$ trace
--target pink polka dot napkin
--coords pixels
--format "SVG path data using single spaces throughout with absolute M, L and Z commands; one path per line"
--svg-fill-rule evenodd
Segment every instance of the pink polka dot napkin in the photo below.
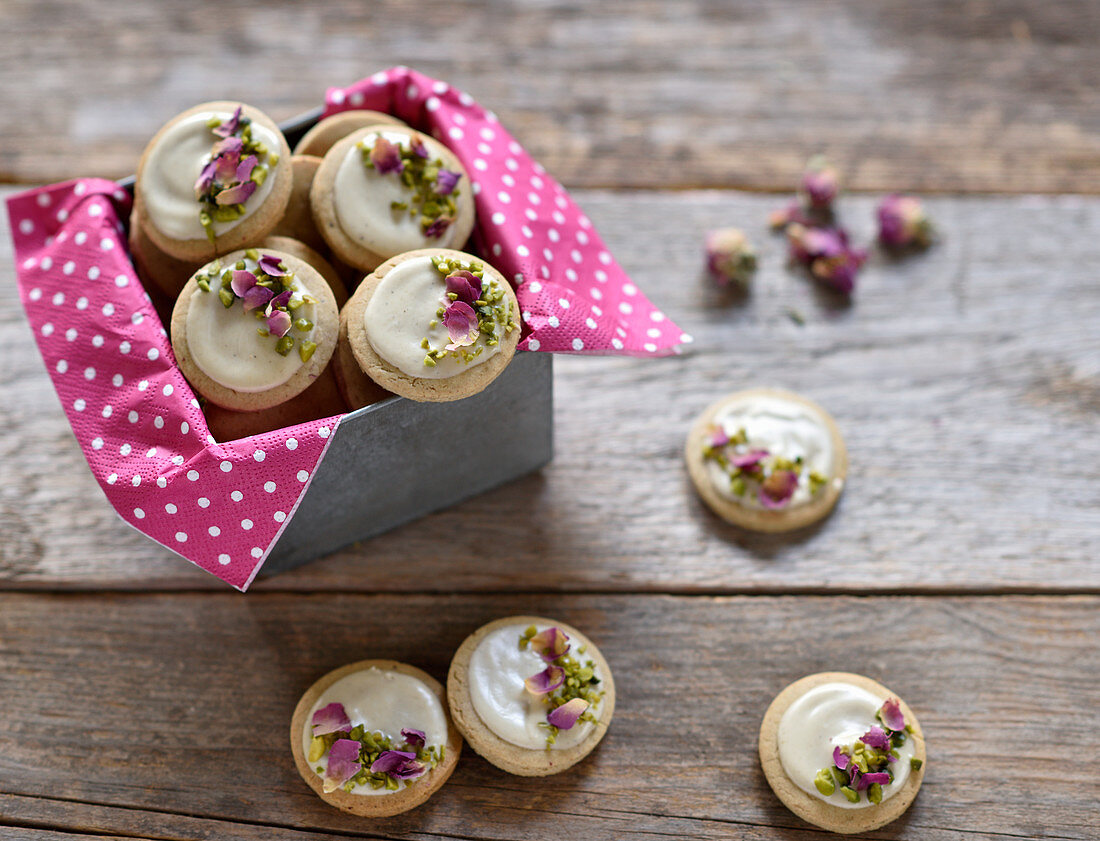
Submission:
M 130 212 L 130 196 L 113 182 L 93 177 L 23 192 L 8 199 L 19 292 L 37 343 L 66 414 L 96 480 L 123 521 L 243 592 L 250 585 L 298 506 L 342 417 L 322 419 L 232 442 L 216 442 L 210 434 L 197 399 L 175 364 L 168 336 L 133 269 L 120 220 Z M 387 111 L 436 136 L 454 150 L 475 181 L 480 252 L 515 282 L 524 316 L 523 349 L 575 353 L 664 354 L 690 339 L 644 297 L 610 256 L 591 224 L 559 185 L 506 133 L 494 116 L 462 92 L 406 68 L 394 68 L 346 88 L 328 90 L 326 114 L 357 107 Z

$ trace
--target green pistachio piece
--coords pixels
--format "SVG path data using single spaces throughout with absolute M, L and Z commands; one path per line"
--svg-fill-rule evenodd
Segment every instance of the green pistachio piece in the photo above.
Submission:
M 299 345 L 299 355 L 303 363 L 308 362 L 314 353 L 317 347 L 316 343 L 306 340 L 302 340 Z
M 235 296 L 232 291 L 223 287 L 223 288 L 219 290 L 219 297 L 225 308 L 231 308 L 235 300 Z
M 294 323 L 295 328 L 302 332 L 310 332 L 314 327 L 313 323 L 304 318 L 299 318 Z
M 260 257 L 258 250 L 254 248 L 250 248 L 245 251 L 245 257 L 255 262 L 258 262 Z
M 919 771 L 922 767 L 923 763 L 921 759 L 914 757 L 910 757 L 910 765 L 911 769 L 915 771 Z
M 199 288 L 206 292 L 211 292 L 211 287 L 208 278 L 204 277 L 199 277 L 196 282 Z
M 877 804 L 882 801 L 882 788 L 880 784 L 876 783 L 870 786 L 867 791 L 868 800 L 872 803 Z
M 816 775 L 814 781 L 814 785 L 821 794 L 826 797 L 831 795 L 836 791 L 836 786 L 828 769 L 822 768 Z
M 294 346 L 294 339 L 288 335 L 280 338 L 275 347 L 276 352 L 283 356 L 287 356 Z
M 268 156 L 268 165 L 273 168 L 279 163 L 280 157 L 277 153 L 272 152 Z
M 270 336 L 270 331 L 265 327 L 257 327 L 257 333 L 262 337 L 266 337 Z
M 268 174 L 268 169 L 261 165 L 255 167 L 252 171 L 250 180 L 259 186 L 263 184 Z
M 436 367 L 437 363 L 433 357 L 431 353 L 430 353 L 425 356 L 424 365 L 430 367 Z
M 854 803 L 859 802 L 860 794 L 849 786 L 842 786 L 840 790 L 844 795 L 848 801 Z
M 323 756 L 327 748 L 325 740 L 320 737 L 314 737 L 311 739 L 309 751 L 307 758 L 309 762 L 316 762 Z
M 222 119 L 216 116 L 212 116 L 206 120 L 206 126 L 211 129 L 218 128 L 222 123 Z

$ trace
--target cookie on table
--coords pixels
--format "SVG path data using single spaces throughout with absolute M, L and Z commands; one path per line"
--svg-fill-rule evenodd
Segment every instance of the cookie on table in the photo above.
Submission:
M 503 371 L 513 356 L 520 337 L 518 300 L 506 279 L 485 262 L 469 254 L 445 249 L 422 249 L 390 258 L 364 279 L 342 312 L 345 344 L 352 352 L 338 354 L 338 376 L 346 382 L 355 376 L 347 364 L 352 358 L 359 370 L 387 391 L 418 401 L 442 402 L 460 399 L 482 391 Z
M 343 308 L 348 299 L 346 288 L 340 276 L 330 262 L 314 249 L 302 242 L 287 236 L 272 235 L 265 238 L 255 247 L 260 250 L 269 249 L 289 254 L 307 263 L 319 273 L 328 283 L 336 301 L 338 309 Z
M 615 710 L 615 689 L 609 665 L 596 647 L 576 629 L 555 620 L 532 616 L 512 616 L 488 623 L 466 638 L 453 657 L 447 680 L 447 697 L 454 723 L 473 750 L 499 769 L 521 776 L 544 776 L 559 773 L 576 764 L 593 750 L 606 733 Z
M 160 250 L 182 261 L 203 262 L 266 237 L 284 214 L 293 183 L 289 146 L 276 124 L 256 108 L 236 102 L 208 102 L 182 112 L 160 129 L 143 151 L 135 182 L 135 215 L 146 234 Z
M 202 265 L 202 261 L 188 261 L 180 260 L 165 253 L 147 236 L 136 211 L 132 216 L 128 242 L 132 261 L 139 276 L 148 291 L 156 290 L 174 302 L 188 280 Z
M 256 411 L 233 411 L 208 402 L 202 407 L 210 432 L 218 442 L 228 442 L 318 419 L 345 414 L 348 408 L 337 385 L 333 364 L 331 362 L 304 391 L 289 400 L 267 409 Z
M 172 312 L 171 339 L 177 363 L 192 387 L 212 404 L 238 411 L 257 411 L 277 406 L 302 392 L 320 376 L 335 350 L 339 313 L 330 286 L 314 268 L 298 258 L 280 251 L 251 249 L 234 252 L 203 267 L 187 282 Z
M 313 182 L 309 199 L 317 228 L 337 258 L 367 273 L 394 255 L 423 248 L 461 248 L 472 233 L 476 217 L 470 178 L 452 152 L 436 140 L 403 126 L 373 126 L 357 131 L 339 141 L 325 156 Z
M 382 112 L 364 109 L 341 112 L 321 120 L 304 135 L 294 149 L 294 155 L 306 155 L 322 157 L 331 149 L 334 144 L 354 131 L 373 125 L 390 125 L 405 126 L 405 123 L 397 118 Z
M 272 235 L 289 237 L 298 240 L 316 251 L 326 250 L 327 246 L 315 225 L 310 204 L 310 191 L 314 177 L 322 159 L 316 156 L 295 154 L 290 158 L 293 178 L 292 188 L 285 212 L 272 231 Z
M 889 689 L 862 675 L 838 672 L 809 675 L 789 685 L 775 698 L 764 716 L 759 737 L 759 756 L 768 783 L 784 805 L 801 818 L 828 831 L 847 834 L 876 830 L 901 816 L 916 798 L 926 769 L 926 747 L 920 725 L 912 710 Z
M 418 668 L 391 660 L 364 660 L 330 672 L 311 686 L 297 703 L 290 727 L 291 748 L 298 771 L 318 796 L 337 809 L 363 817 L 385 817 L 405 812 L 425 802 L 446 782 L 455 768 L 463 743 L 450 718 L 442 684 Z
M 687 438 L 685 455 L 691 479 L 702 500 L 717 514 L 734 525 L 759 532 L 783 532 L 805 527 L 825 517 L 833 509 L 843 489 L 848 467 L 847 450 L 834 419 L 818 404 L 793 392 L 769 388 L 756 388 L 730 394 L 709 407 L 694 423 Z

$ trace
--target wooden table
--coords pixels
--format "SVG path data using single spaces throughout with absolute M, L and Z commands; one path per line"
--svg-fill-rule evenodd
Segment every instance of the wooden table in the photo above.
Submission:
M 123 176 L 154 129 L 171 114 L 205 98 L 242 97 L 282 120 L 317 104 L 323 89 L 404 62 L 474 93 L 569 187 L 640 288 L 696 338 L 691 354 L 663 360 L 561 358 L 555 369 L 557 458 L 539 474 L 237 594 L 124 526 L 101 497 L 62 414 L 15 297 L 8 231 L 0 235 L 0 504 L 0 838 L 307 839 L 338 837 L 503 839 L 820 838 L 771 795 L 754 756 L 758 723 L 770 699 L 793 678 L 829 668 L 867 673 L 901 693 L 920 714 L 931 754 L 924 789 L 909 813 L 872 838 L 1096 838 L 1100 786 L 1100 282 L 1100 8 L 1094 2 L 714 1 L 590 3 L 423 2 L 218 4 L 0 1 L 5 38 L 0 177 L 19 185 L 89 174 Z M 453 648 L 479 623 L 514 612 L 551 614 L 585 629 L 614 664 L 620 704 L 608 739 L 573 773 L 543 781 L 509 777 L 468 752 L 448 785 L 424 807 L 398 818 L 366 823 L 329 809 L 296 776 L 285 733 L 296 698 L 322 672 L 365 656 L 408 660 L 443 678 Z M 840 421 L 852 458 L 849 487 L 830 521 L 795 538 L 751 537 L 710 516 L 691 491 L 680 454 L 690 419 L 722 392 L 758 384 L 790 387 L 822 402 Z M 870 239 L 875 198 L 889 189 L 924 191 L 944 238 L 931 252 L 897 263 L 875 254 L 850 306 L 821 293 L 784 264 L 784 246 L 764 226 L 811 152 L 828 151 L 852 187 L 840 210 L 860 241 Z M 751 296 L 731 302 L 710 292 L 701 273 L 702 232 L 725 223 L 748 230 L 763 262 Z

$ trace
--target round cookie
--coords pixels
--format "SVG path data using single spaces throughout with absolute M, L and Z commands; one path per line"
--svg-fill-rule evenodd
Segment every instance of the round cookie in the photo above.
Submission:
M 603 656 L 590 640 L 571 626 L 546 618 L 531 616 L 513 616 L 499 619 L 482 626 L 465 639 L 453 657 L 447 679 L 447 697 L 453 721 L 471 748 L 490 763 L 506 772 L 522 776 L 545 776 L 562 772 L 586 757 L 602 739 L 610 724 L 615 709 L 615 688 L 610 668 Z M 495 630 L 513 625 L 556 627 L 566 634 L 574 650 L 585 647 L 584 659 L 593 661 L 602 678 L 600 686 L 604 694 L 598 705 L 598 717 L 589 734 L 579 744 L 563 749 L 525 748 L 508 741 L 489 728 L 476 710 L 470 687 L 470 673 L 471 659 L 481 642 Z
M 414 376 L 397 368 L 378 353 L 367 333 L 365 317 L 372 298 L 390 272 L 411 261 L 438 257 L 482 266 L 486 278 L 490 278 L 498 284 L 508 303 L 513 320 L 518 318 L 519 306 L 513 291 L 505 278 L 487 263 L 466 253 L 444 249 L 423 249 L 402 254 L 388 260 L 364 279 L 343 310 L 342 319 L 346 321 L 346 338 L 360 369 L 384 389 L 416 401 L 437 402 L 457 400 L 480 392 L 502 372 L 513 356 L 520 336 L 517 319 L 512 329 L 500 338 L 497 352 L 485 361 L 468 367 L 456 374 L 442 379 Z M 424 317 L 426 333 L 428 320 L 435 316 L 430 310 Z M 445 289 L 441 284 L 440 297 Z
M 303 778 L 321 799 L 340 810 L 362 817 L 385 817 L 403 813 L 425 802 L 447 781 L 456 766 L 462 747 L 462 739 L 449 716 L 443 686 L 431 676 L 419 669 L 397 661 L 376 659 L 360 661 L 340 668 L 323 676 L 304 693 L 294 711 L 290 728 L 290 741 L 296 767 Z M 330 687 L 347 677 L 373 668 L 384 672 L 394 672 L 414 678 L 428 687 L 438 700 L 445 718 L 447 735 L 442 761 L 413 782 L 392 793 L 381 795 L 356 794 L 339 788 L 326 793 L 323 779 L 310 764 L 305 753 L 303 738 L 311 724 L 307 719 L 312 709 Z
M 685 457 L 691 479 L 697 491 L 709 508 L 726 521 L 748 530 L 771 533 L 787 532 L 808 526 L 827 516 L 833 509 L 844 487 L 848 466 L 847 450 L 834 419 L 818 404 L 793 392 L 780 389 L 756 388 L 730 394 L 710 406 L 696 419 L 687 437 Z M 716 420 L 728 406 L 752 400 L 787 403 L 817 424 L 831 447 L 832 463 L 830 472 L 821 488 L 809 494 L 809 499 L 775 508 L 759 507 L 741 503 L 722 494 L 715 485 L 705 455 Z M 750 434 L 749 445 L 756 445 Z M 804 488 L 803 476 L 798 481 Z
M 228 442 L 322 418 L 343 415 L 348 409 L 337 385 L 334 366 L 331 362 L 306 389 L 296 396 L 271 408 L 257 411 L 235 411 L 223 408 L 209 401 L 202 407 L 210 432 L 218 442 Z
M 341 312 L 337 348 L 333 356 L 331 365 L 340 394 L 352 411 L 356 410 L 395 395 L 385 389 L 365 374 L 356 359 L 348 340 L 347 311 L 346 306 Z
M 344 262 L 368 273 L 389 258 L 408 251 L 426 248 L 461 248 L 469 238 L 476 220 L 471 179 L 451 150 L 432 138 L 402 126 L 374 126 L 359 130 L 338 141 L 325 156 L 311 186 L 310 203 L 317 228 L 334 254 Z M 362 142 L 370 150 L 381 139 L 398 147 L 405 160 L 388 164 L 402 167 L 400 171 L 368 167 L 358 144 Z M 453 219 L 442 210 L 433 217 L 439 224 L 451 219 L 442 230 L 429 236 L 428 218 L 420 212 L 430 205 L 453 201 Z M 444 186 L 440 176 L 428 181 L 427 170 L 457 174 L 457 181 L 442 195 Z M 403 179 L 416 170 L 424 177 L 411 188 Z M 415 143 L 422 143 L 428 158 L 422 158 L 411 151 Z
M 767 782 L 785 806 L 805 821 L 832 832 L 846 834 L 865 832 L 880 828 L 900 817 L 912 803 L 918 793 L 927 765 L 925 742 L 918 720 L 903 699 L 879 683 L 861 675 L 841 672 L 826 672 L 808 676 L 794 682 L 777 695 L 768 708 L 762 721 L 759 738 L 759 756 Z M 788 776 L 780 760 L 778 734 L 783 715 L 795 702 L 812 689 L 826 684 L 839 682 L 852 684 L 882 699 L 897 698 L 906 723 L 913 729 L 909 735 L 913 745 L 914 757 L 922 762 L 920 768 L 911 770 L 901 789 L 881 802 L 857 809 L 835 806 L 797 786 Z
M 189 345 L 190 313 L 194 295 L 219 295 L 218 275 L 231 269 L 248 254 L 243 250 L 229 254 L 222 260 L 207 265 L 188 281 L 176 302 L 171 318 L 171 340 L 174 354 L 182 373 L 195 390 L 213 404 L 236 411 L 258 411 L 276 406 L 298 395 L 319 377 L 334 353 L 338 328 L 338 312 L 332 291 L 322 276 L 307 263 L 289 254 L 266 249 L 257 253 L 261 258 L 269 255 L 278 258 L 302 288 L 302 292 L 313 297 L 317 303 L 312 304 L 312 329 L 307 336 L 294 329 L 295 347 L 286 354 L 276 353 L 274 337 L 257 335 L 254 341 L 231 346 L 230 354 L 242 354 L 253 360 L 271 360 L 271 368 L 286 370 L 293 362 L 280 363 L 280 359 L 301 359 L 300 348 L 302 338 L 315 343 L 312 355 L 279 384 L 254 390 L 250 387 L 234 387 L 217 381 L 203 369 L 195 359 L 195 349 Z M 229 333 L 239 323 L 244 324 L 240 331 L 251 338 L 250 328 L 263 328 L 265 323 L 258 320 L 253 323 L 240 302 L 234 299 L 230 308 L 223 308 L 221 301 L 198 300 L 202 303 L 228 311 L 242 322 L 223 322 L 208 333 L 217 340 L 236 341 Z M 200 289 L 197 277 L 214 273 L 210 293 Z M 245 266 L 251 271 L 256 266 L 252 261 Z
M 141 279 L 148 289 L 152 287 L 174 301 L 182 290 L 188 280 L 201 266 L 202 262 L 182 261 L 165 253 L 147 236 L 136 212 L 132 216 L 128 242 L 132 261 Z
M 342 309 L 348 299 L 346 288 L 340 276 L 330 262 L 315 250 L 306 244 L 288 236 L 272 235 L 263 239 L 256 248 L 262 250 L 267 249 L 289 254 L 298 258 L 309 264 L 325 279 L 333 293 L 338 309 Z
M 295 154 L 290 159 L 293 177 L 291 193 L 284 214 L 272 230 L 272 235 L 287 237 L 298 240 L 316 251 L 326 250 L 327 246 L 316 227 L 310 205 L 310 191 L 315 174 L 321 163 L 322 159 L 316 156 Z
M 406 126 L 403 121 L 382 112 L 363 109 L 341 112 L 321 120 L 305 133 L 294 149 L 294 156 L 305 155 L 322 157 L 331 149 L 334 144 L 354 131 L 373 125 L 389 125 Z
M 289 148 L 277 124 L 257 109 L 240 103 L 222 101 L 205 103 L 184 111 L 165 124 L 147 145 L 139 162 L 135 184 L 135 217 L 149 238 L 160 250 L 180 260 L 205 263 L 217 255 L 243 247 L 266 236 L 283 216 L 294 183 Z M 233 116 L 238 106 L 254 128 L 255 141 L 263 144 L 264 150 L 237 152 L 240 162 L 255 156 L 258 164 L 245 175 L 241 168 L 232 166 L 232 150 L 222 158 L 233 175 L 215 175 L 209 189 L 224 198 L 225 206 L 218 205 L 220 212 L 229 213 L 229 207 L 243 208 L 244 217 L 211 222 L 215 238 L 212 243 L 199 218 L 205 207 L 196 196 L 196 188 L 217 144 L 224 142 L 206 122 L 206 118 L 222 118 L 226 131 L 234 126 Z M 226 191 L 216 191 L 223 178 L 233 181 L 242 174 L 246 183 L 257 183 L 254 193 L 231 205 Z M 245 128 L 242 124 L 227 140 L 240 137 Z M 266 171 L 261 183 L 258 179 L 260 171 Z

